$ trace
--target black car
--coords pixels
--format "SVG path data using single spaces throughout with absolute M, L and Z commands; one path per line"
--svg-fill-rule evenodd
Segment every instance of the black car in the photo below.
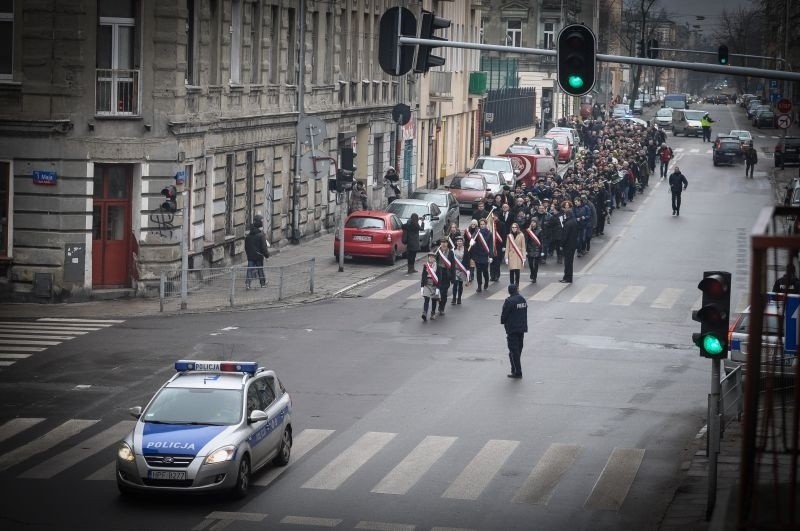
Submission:
M 800 163 L 800 137 L 788 136 L 779 139 L 774 149 L 774 166 L 783 168 L 786 163 Z
M 726 138 L 722 137 L 713 147 L 713 163 L 715 167 L 721 164 L 735 164 L 742 163 L 744 159 L 744 154 L 737 139 Z
M 775 114 L 770 110 L 763 110 L 753 115 L 753 126 L 758 127 L 775 128 Z

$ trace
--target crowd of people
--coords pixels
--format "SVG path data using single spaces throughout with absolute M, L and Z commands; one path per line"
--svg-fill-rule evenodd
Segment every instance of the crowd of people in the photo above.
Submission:
M 501 278 L 501 263 L 506 265 L 509 283 L 518 286 L 526 268 L 529 282 L 536 283 L 539 267 L 554 262 L 565 270 L 560 282 L 573 282 L 573 260 L 591 253 L 592 239 L 603 234 L 615 210 L 634 202 L 649 184 L 650 175 L 655 173 L 658 161 L 662 180 L 666 177 L 673 152 L 666 144 L 664 132 L 657 127 L 612 121 L 575 119 L 563 124 L 578 130 L 583 148 L 577 155 L 573 165 L 561 175 L 554 170 L 528 188 L 519 183 L 514 190 L 506 186 L 501 193 L 487 196 L 475 209 L 469 226 L 462 231 L 453 223 L 448 234 L 428 255 L 421 273 L 421 288 L 424 301 L 422 320 L 444 315 L 447 304 L 459 305 L 464 290 L 474 285 L 477 292 L 482 292 Z M 418 272 L 409 260 L 409 273 Z

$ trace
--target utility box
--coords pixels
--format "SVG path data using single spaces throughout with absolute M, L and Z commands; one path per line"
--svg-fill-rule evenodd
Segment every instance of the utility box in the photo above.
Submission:
M 85 277 L 85 249 L 86 245 L 82 243 L 69 244 L 69 243 L 65 245 L 63 276 L 64 282 L 84 283 Z

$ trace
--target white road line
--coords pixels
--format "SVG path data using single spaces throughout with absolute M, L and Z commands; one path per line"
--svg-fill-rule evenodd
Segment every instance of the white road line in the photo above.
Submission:
M 30 357 L 30 354 L 18 354 L 0 353 L 0 359 L 15 359 L 13 360 L 24 359 Z
M 335 430 L 311 429 L 305 429 L 293 438 L 290 459 L 290 464 L 297 461 L 332 434 Z M 258 476 L 253 482 L 254 485 L 261 486 L 267 486 L 286 470 L 291 467 L 273 467 Z
M 0 324 L 0 330 L 19 330 L 43 332 L 50 331 L 58 333 L 62 333 L 67 332 L 75 334 L 84 334 L 93 331 L 103 330 L 105 328 L 99 327 L 69 326 L 53 326 L 42 324 L 19 324 L 15 325 L 9 324 Z
M 581 291 L 572 298 L 570 302 L 575 303 L 592 303 L 598 295 L 607 287 L 607 284 L 588 284 Z
M 688 151 L 691 153 L 699 153 L 699 148 L 692 148 Z
M 14 361 L 0 361 L 0 367 L 6 367 L 11 365 L 15 363 Z
M 637 286 L 633 285 L 631 286 L 626 286 L 614 299 L 610 304 L 620 306 L 629 306 L 647 289 L 643 286 Z
M 533 301 L 539 301 L 544 302 L 549 301 L 568 286 L 570 284 L 554 282 L 547 285 L 540 291 L 534 295 L 528 298 Z
M 371 492 L 386 494 L 405 494 L 415 484 L 446 451 L 457 439 L 456 437 L 427 436 L 391 471 L 373 488 Z
M 303 485 L 302 488 L 333 490 L 337 488 L 397 435 L 396 433 L 376 432 L 368 432 L 363 435 L 353 444 Z
M 23 340 L 15 340 L 10 339 L 6 340 L 0 340 L 0 346 L 9 347 L 13 345 L 41 345 L 50 346 L 59 345 L 62 341 L 45 341 Z
M 530 474 L 524 485 L 520 488 L 513 499 L 513 503 L 536 505 L 547 505 L 552 496 L 554 489 L 567 471 L 574 463 L 580 450 L 580 446 L 555 443 L 549 446 Z
M 507 290 L 507 286 L 501 286 L 502 289 L 499 289 L 491 295 L 486 298 L 490 300 L 505 300 L 509 295 Z
M 19 477 L 38 479 L 48 479 L 65 470 L 121 440 L 125 435 L 131 431 L 136 423 L 135 419 L 122 421 L 107 429 L 89 438 L 61 453 L 56 455 L 23 473 Z
M 59 340 L 63 341 L 70 340 L 75 338 L 75 336 L 57 336 L 47 335 L 46 337 L 36 334 L 18 334 L 4 333 L 0 330 L 0 342 L 1 342 L 7 339 L 37 339 L 39 338 L 51 340 Z
M 86 335 L 88 331 L 80 331 L 63 329 L 59 330 L 53 329 L 45 329 L 15 328 L 10 328 L 0 327 L 0 334 L 36 334 L 37 337 L 49 337 L 57 335 L 67 334 L 71 336 Z
M 297 525 L 333 528 L 343 521 L 341 519 L 298 516 L 289 515 L 281 519 L 280 523 L 284 524 Z
M 95 481 L 99 480 L 104 481 L 114 481 L 116 478 L 116 464 L 114 460 L 94 472 L 88 476 L 83 479 L 87 480 L 91 480 Z
M 618 511 L 622 505 L 634 480 L 643 459 L 645 450 L 633 448 L 614 448 L 603 470 L 585 503 L 585 507 L 593 509 Z
M 665 288 L 653 302 L 650 306 L 651 308 L 662 309 L 670 309 L 675 303 L 683 292 L 685 290 L 678 288 Z
M 419 279 L 413 279 L 411 280 L 403 280 L 395 282 L 394 284 L 386 287 L 370 295 L 365 298 L 372 299 L 384 299 L 407 288 L 412 285 L 419 284 Z
M 478 531 L 477 529 L 465 528 L 440 527 L 433 527 L 432 526 L 431 531 Z
M 6 422 L 0 426 L 0 442 L 4 441 L 36 425 L 45 420 L 44 418 L 15 418 Z
M 414 531 L 416 526 L 412 525 L 386 522 L 361 521 L 356 524 L 355 529 L 359 529 L 377 531 Z
M 92 420 L 70 419 L 42 436 L 26 444 L 0 456 L 0 470 L 5 470 L 33 456 L 51 448 L 98 422 L 98 420 Z
M 4 353 L 21 352 L 40 352 L 46 350 L 46 348 L 42 347 L 7 346 L 0 345 L 0 352 Z
M 125 320 L 101 319 L 91 319 L 69 318 L 39 318 L 36 322 L 50 322 L 69 323 L 71 322 L 78 323 L 107 324 L 108 326 L 112 326 L 115 324 L 125 323 Z
M 520 441 L 498 440 L 490 440 L 486 444 L 448 488 L 442 497 L 446 498 L 468 500 L 476 500 L 518 445 Z

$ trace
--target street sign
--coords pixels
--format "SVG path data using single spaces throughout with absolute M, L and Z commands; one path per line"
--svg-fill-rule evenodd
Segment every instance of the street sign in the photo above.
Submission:
M 792 101 L 786 98 L 784 98 L 779 100 L 776 104 L 776 109 L 779 114 L 789 114 L 792 109 Z
M 487 112 L 486 114 L 485 112 L 485 119 L 486 123 L 492 123 L 494 118 L 494 113 Z
M 785 318 L 785 328 L 784 349 L 785 353 L 796 353 L 797 349 L 797 335 L 798 315 L 800 312 L 800 299 L 797 295 L 789 294 L 786 301 Z
M 786 114 L 778 114 L 777 117 L 777 126 L 782 129 L 788 129 L 792 124 L 792 119 L 790 115 Z

